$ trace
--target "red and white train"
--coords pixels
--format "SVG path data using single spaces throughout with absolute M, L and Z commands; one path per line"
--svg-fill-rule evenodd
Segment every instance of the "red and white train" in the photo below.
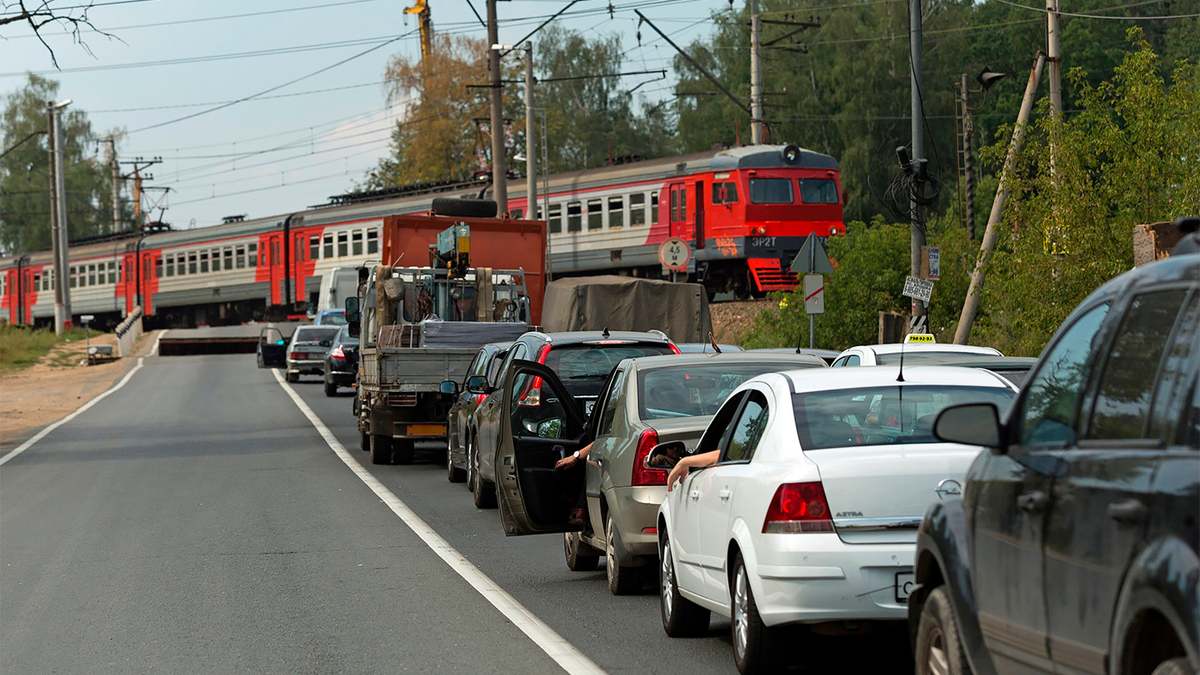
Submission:
M 786 269 L 810 232 L 823 237 L 844 233 L 842 194 L 838 165 L 832 157 L 793 146 L 757 145 L 633 163 L 550 176 L 548 213 L 543 213 L 544 197 L 538 199 L 539 216 L 549 221 L 551 272 L 556 276 L 607 273 L 660 276 L 659 245 L 670 236 L 680 237 L 692 244 L 694 267 L 690 279 L 703 282 L 714 293 L 731 291 L 736 295 L 794 288 L 796 280 Z M 263 318 L 269 307 L 299 307 L 316 300 L 323 271 L 379 259 L 381 223 L 386 215 L 427 212 L 433 196 L 453 196 L 454 192 L 427 193 L 313 208 L 300 212 L 188 230 L 138 233 L 70 246 L 69 277 L 72 314 L 94 314 L 100 323 L 112 323 L 141 303 L 149 325 L 163 327 L 232 323 Z M 0 314 L 14 324 L 42 323 L 54 320 L 53 256 L 48 252 L 0 258 Z M 509 207 L 512 219 L 523 218 L 527 208 L 523 181 L 510 181 Z M 464 194 L 479 192 L 479 187 L 459 190 Z

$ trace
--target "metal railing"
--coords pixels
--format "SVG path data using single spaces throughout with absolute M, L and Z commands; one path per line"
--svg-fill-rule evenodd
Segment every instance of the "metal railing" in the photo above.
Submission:
M 142 321 L 143 311 L 141 306 L 137 306 L 114 330 L 118 338 L 119 357 L 126 357 L 132 353 L 136 340 L 142 333 Z

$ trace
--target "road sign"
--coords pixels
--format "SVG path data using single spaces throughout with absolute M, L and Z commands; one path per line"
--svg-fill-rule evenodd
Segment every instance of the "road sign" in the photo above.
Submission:
M 920 315 L 911 315 L 909 319 L 909 332 L 917 334 L 928 334 L 928 315 L 924 314 Z M 913 340 L 916 341 L 927 341 L 925 340 Z
M 926 303 L 930 301 L 933 288 L 933 283 L 930 281 L 909 276 L 910 277 L 906 277 L 902 295 L 916 299 Z
M 89 323 L 94 320 L 94 315 L 81 315 L 80 318 L 82 323 Z
M 814 234 L 810 233 L 801 249 L 789 267 L 790 271 L 797 274 L 832 274 L 834 270 L 825 247 L 821 240 Z
M 823 276 L 818 274 L 806 274 L 803 279 L 805 303 L 805 312 L 808 314 L 823 314 L 825 310 L 824 301 L 824 289 Z
M 940 249 L 934 247 L 922 246 L 922 256 L 919 276 L 924 279 L 935 281 L 940 279 Z
M 678 237 L 670 237 L 660 245 L 659 254 L 660 261 L 665 269 L 677 272 L 686 272 L 692 253 L 689 244 L 684 240 Z

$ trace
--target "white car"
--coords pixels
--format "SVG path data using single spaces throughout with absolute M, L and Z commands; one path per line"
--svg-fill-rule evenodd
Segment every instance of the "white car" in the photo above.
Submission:
M 902 351 L 906 358 L 912 356 L 915 361 L 923 358 L 965 356 L 1004 356 L 1001 352 L 993 348 L 949 343 L 911 342 L 903 344 L 897 343 L 855 346 L 842 351 L 832 363 L 832 367 L 894 365 L 899 365 Z
M 906 598 L 911 590 L 916 533 L 929 503 L 959 492 L 959 485 L 980 448 L 936 441 L 931 425 L 942 408 L 959 403 L 992 401 L 1002 410 L 1017 391 L 1010 382 L 986 370 L 938 366 L 906 366 L 902 374 L 894 367 L 791 371 L 753 377 L 734 391 L 714 416 L 694 452 L 719 452 L 719 462 L 688 475 L 668 493 L 659 510 L 660 595 L 663 627 L 673 638 L 707 631 L 711 611 L 731 618 L 735 661 L 741 673 L 776 672 L 789 648 L 777 627 L 789 624 L 836 624 L 827 628 L 855 630 L 847 622 L 906 620 Z M 666 442 L 652 451 L 649 463 L 681 450 Z

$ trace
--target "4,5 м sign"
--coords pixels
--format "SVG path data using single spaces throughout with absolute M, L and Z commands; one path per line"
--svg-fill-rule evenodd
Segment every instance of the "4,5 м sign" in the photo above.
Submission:
M 659 254 L 660 262 L 665 269 L 675 272 L 686 272 L 692 255 L 691 249 L 688 243 L 679 237 L 670 237 L 660 245 Z

